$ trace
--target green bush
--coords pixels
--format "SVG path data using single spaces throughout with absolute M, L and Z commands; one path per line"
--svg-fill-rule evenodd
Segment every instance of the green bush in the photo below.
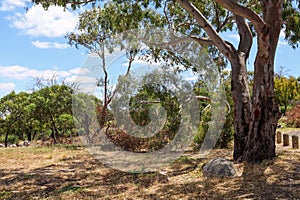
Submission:
M 18 142 L 19 138 L 15 135 L 8 135 L 7 142 L 8 140 L 8 144 L 16 144 Z M 5 135 L 1 135 L 0 138 L 0 143 L 5 143 Z

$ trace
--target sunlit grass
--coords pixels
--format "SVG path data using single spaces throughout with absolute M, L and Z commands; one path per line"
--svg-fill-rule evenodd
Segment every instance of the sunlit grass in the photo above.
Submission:
M 277 131 L 284 132 L 298 131 L 300 131 L 300 128 L 291 128 L 286 127 L 282 128 L 278 128 Z
M 7 148 L 0 148 L 0 158 L 1 168 L 9 169 L 13 166 L 22 166 L 28 169 L 31 169 L 60 162 L 60 161 L 69 159 L 70 158 L 72 159 L 76 157 L 80 157 L 82 155 L 86 155 L 87 151 L 83 147 L 72 145 L 55 145 L 51 146 L 31 146 L 27 147 Z M 33 159 L 36 162 L 32 162 Z

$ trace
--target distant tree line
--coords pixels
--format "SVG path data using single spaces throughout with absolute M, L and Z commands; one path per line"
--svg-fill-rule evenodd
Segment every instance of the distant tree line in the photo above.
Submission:
M 13 91 L 0 99 L 0 142 L 5 143 L 5 146 L 16 143 L 20 140 L 26 140 L 31 141 L 37 139 L 43 139 L 52 138 L 55 144 L 57 143 L 61 137 L 69 137 L 76 136 L 77 134 L 74 127 L 74 119 L 72 113 L 72 95 L 75 88 L 74 85 L 68 85 L 64 83 L 58 83 L 54 81 L 55 77 L 46 84 L 42 79 L 36 79 L 35 88 L 30 92 L 23 92 L 17 93 Z M 95 101 L 98 99 L 95 97 L 91 97 Z M 81 121 L 79 119 L 75 121 Z
M 94 96 L 81 93 L 74 95 L 75 86 L 63 83 L 51 82 L 47 84 L 42 84 L 42 81 L 37 79 L 35 87 L 31 93 L 23 92 L 17 93 L 13 91 L 0 99 L 0 142 L 6 145 L 16 143 L 20 140 L 52 139 L 54 143 L 58 143 L 61 138 L 78 136 L 82 132 L 88 134 L 91 129 L 92 123 L 85 115 L 79 115 L 73 116 L 72 109 L 72 104 L 79 104 L 74 106 L 83 110 L 78 111 L 84 113 L 85 104 L 94 104 L 97 117 L 101 126 L 112 126 L 113 117 L 109 110 L 106 114 L 104 123 L 103 121 L 103 105 L 101 100 Z M 164 127 L 150 142 L 150 147 L 157 149 L 171 141 L 178 128 L 180 117 L 180 110 L 176 102 L 176 98 L 171 98 L 170 94 L 165 90 L 155 89 L 155 85 L 149 85 L 141 88 L 138 92 L 130 101 L 130 114 L 134 122 L 140 126 L 145 126 L 150 123 L 149 111 L 151 102 L 159 99 L 163 100 L 162 104 L 168 111 L 167 121 Z M 276 100 L 283 114 L 289 109 L 300 103 L 300 77 L 296 78 L 292 76 L 287 77 L 278 75 L 275 76 L 275 88 Z M 223 72 L 222 76 L 228 104 L 226 119 L 220 138 L 217 144 L 220 148 L 228 147 L 228 143 L 233 140 L 233 101 L 231 95 L 230 72 Z M 211 120 L 210 103 L 206 100 L 199 100 L 200 116 L 199 130 L 194 139 L 193 146 L 196 148 L 200 147 L 202 143 L 209 126 L 209 121 Z M 208 89 L 203 81 L 198 81 L 194 87 L 194 94 L 209 97 Z M 251 83 L 252 72 L 248 72 L 249 83 Z M 75 123 L 79 124 L 80 129 L 76 129 L 74 125 Z M 150 101 L 141 105 L 140 101 Z M 109 136 L 112 140 L 115 136 Z M 121 143 L 122 138 L 118 137 Z M 123 132 L 121 137 L 125 137 Z M 109 134 L 115 134 L 110 132 Z

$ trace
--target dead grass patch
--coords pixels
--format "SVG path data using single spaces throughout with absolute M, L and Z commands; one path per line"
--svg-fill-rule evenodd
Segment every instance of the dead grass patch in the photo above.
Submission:
M 277 199 L 300 199 L 300 152 L 296 150 L 286 149 L 278 149 L 276 158 L 270 161 L 266 161 L 258 165 L 242 164 L 235 164 L 240 174 L 241 175 L 233 178 L 213 179 L 207 179 L 202 176 L 202 166 L 208 159 L 216 157 L 223 157 L 231 159 L 232 155 L 232 150 L 214 150 L 209 154 L 207 158 L 201 158 L 196 154 L 190 154 L 180 158 L 171 165 L 162 170 L 161 173 L 133 174 L 123 172 L 112 169 L 106 167 L 96 160 L 83 147 L 57 146 L 52 147 L 33 147 L 10 149 L 1 149 L 0 154 L 0 199 L 46 199 L 50 200 L 63 199 L 155 199 Z

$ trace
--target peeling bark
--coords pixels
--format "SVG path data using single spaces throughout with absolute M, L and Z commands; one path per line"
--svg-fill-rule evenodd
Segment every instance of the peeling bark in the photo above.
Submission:
M 252 109 L 250 125 L 251 128 L 248 137 L 246 148 L 246 152 L 245 152 L 242 160 L 253 163 L 260 162 L 265 159 L 272 159 L 275 155 L 275 133 L 278 120 L 280 116 L 279 110 L 277 104 L 275 103 L 274 90 L 274 62 L 277 44 L 281 28 L 282 18 L 282 8 L 283 0 L 267 0 L 263 2 L 264 9 L 263 18 L 267 24 L 263 32 L 258 32 L 258 50 L 254 66 L 255 69 L 254 74 L 254 81 L 252 101 Z
M 251 112 L 250 114 L 251 106 L 251 102 L 247 79 L 246 58 L 244 54 L 240 54 L 235 61 L 231 61 L 232 71 L 231 84 L 232 90 L 232 94 L 234 102 L 234 141 L 234 160 L 242 160 L 245 150 L 247 139 L 248 134 L 250 127 L 249 128 L 251 117 Z

